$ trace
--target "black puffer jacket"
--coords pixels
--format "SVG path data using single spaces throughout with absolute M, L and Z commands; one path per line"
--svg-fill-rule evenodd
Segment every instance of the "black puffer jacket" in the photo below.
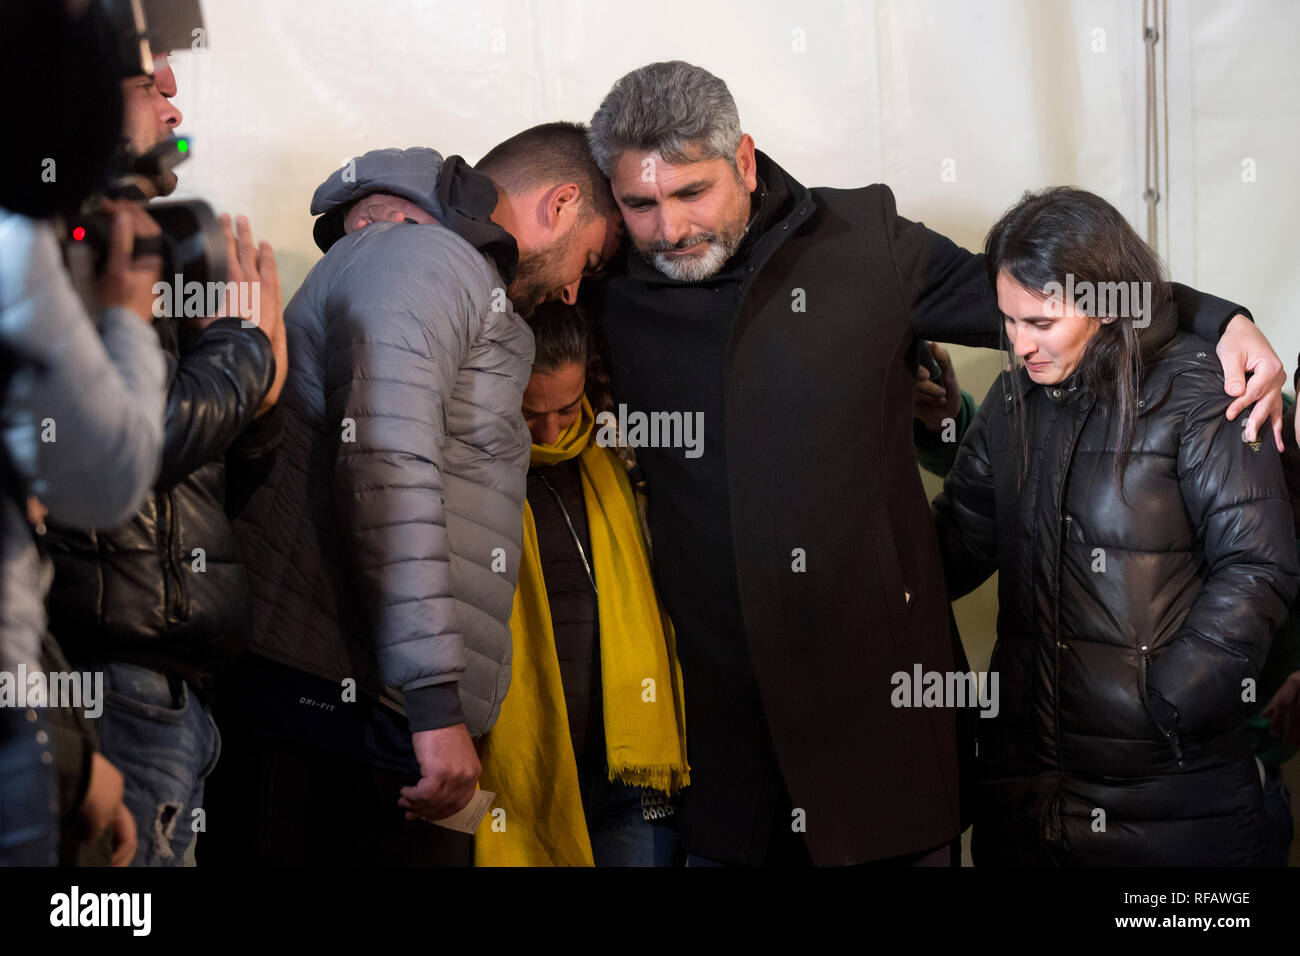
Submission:
M 973 850 L 976 865 L 1253 865 L 1261 859 L 1262 787 L 1245 732 L 1243 694 L 1255 679 L 1298 586 L 1294 530 L 1278 455 L 1268 436 L 1255 447 L 1242 443 L 1239 422 L 1227 422 L 1221 367 L 1212 346 L 1155 323 L 1143 335 L 1146 364 L 1123 504 L 1111 476 L 1117 440 L 1105 409 L 1079 386 L 1037 386 L 1022 369 L 995 382 L 965 440 L 934 509 L 950 590 L 955 598 L 999 571 L 998 639 L 989 670 L 999 674 L 999 714 L 978 721 L 980 771 Z M 1028 469 L 1018 488 L 1014 388 L 1024 396 Z
M 250 631 L 248 586 L 229 518 L 238 512 L 271 466 L 282 428 L 278 407 L 260 419 L 254 417 L 274 378 L 274 359 L 267 335 L 232 318 L 216 320 L 181 347 L 175 322 L 163 318 L 154 323 L 168 360 L 169 381 L 161 474 L 137 516 L 117 528 L 85 531 L 51 525 L 45 539 L 56 568 L 49 604 L 50 629 L 74 664 L 126 660 L 178 674 L 203 692 L 212 670 L 236 654 Z

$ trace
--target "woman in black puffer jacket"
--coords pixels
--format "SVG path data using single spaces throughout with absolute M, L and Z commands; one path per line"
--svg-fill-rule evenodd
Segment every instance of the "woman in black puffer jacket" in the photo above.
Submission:
M 1009 343 L 1024 366 L 1002 375 L 989 392 L 935 504 L 936 523 L 953 598 L 999 571 L 998 639 L 989 669 L 999 673 L 1001 701 L 996 718 L 978 721 L 980 769 L 972 851 L 977 865 L 1253 865 L 1263 856 L 1261 777 L 1242 722 L 1268 647 L 1299 585 L 1294 531 L 1277 450 L 1269 439 L 1247 443 L 1240 424 L 1225 420 L 1228 399 L 1213 347 L 1176 330 L 1159 261 L 1113 207 L 1090 193 L 1061 188 L 1027 196 L 993 227 L 985 248 Z

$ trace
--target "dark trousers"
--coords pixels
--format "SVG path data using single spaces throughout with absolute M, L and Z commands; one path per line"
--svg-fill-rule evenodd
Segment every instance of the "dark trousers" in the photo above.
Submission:
M 801 835 L 791 827 L 792 808 L 783 793 L 782 808 L 773 821 L 766 853 L 760 866 L 802 868 L 814 865 Z M 961 862 L 960 835 L 939 846 L 902 856 L 856 865 L 863 868 L 890 867 L 959 867 Z M 687 854 L 687 867 L 713 867 L 734 865 L 695 854 Z
M 937 848 L 899 857 L 857 865 L 862 868 L 891 867 L 947 867 L 960 866 L 960 837 Z M 772 855 L 765 866 L 812 866 L 811 860 L 800 843 L 799 849 L 788 847 Z M 690 854 L 686 865 L 692 867 L 717 867 L 730 865 L 721 862 Z
M 205 795 L 206 833 L 197 846 L 197 864 L 243 866 L 383 865 L 468 866 L 471 859 L 471 837 L 419 820 L 408 821 L 397 803 L 401 788 L 418 782 L 419 771 L 404 718 L 367 699 L 344 703 L 339 685 L 251 655 L 218 678 L 216 718 L 222 737 L 222 757 L 208 781 Z
M 1294 820 L 1292 814 L 1291 795 L 1283 779 L 1280 766 L 1272 765 L 1267 768 L 1264 785 L 1265 795 L 1265 824 L 1267 831 L 1266 845 L 1268 855 L 1264 865 L 1284 867 L 1288 865 L 1290 849 L 1294 834 Z
M 225 726 L 222 760 L 208 782 L 206 839 L 199 842 L 196 859 L 200 866 L 305 866 L 326 865 L 469 866 L 471 837 L 418 820 L 408 821 L 397 803 L 400 788 L 417 782 L 412 776 L 343 760 L 336 756 L 241 733 Z

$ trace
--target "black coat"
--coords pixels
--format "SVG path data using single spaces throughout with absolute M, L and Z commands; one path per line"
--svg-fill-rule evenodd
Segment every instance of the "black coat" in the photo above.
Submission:
M 746 777 L 747 757 L 773 747 L 791 807 L 804 811 L 804 842 L 817 864 L 853 864 L 922 851 L 960 833 L 958 717 L 952 709 L 893 707 L 894 673 L 965 668 L 954 633 L 938 547 L 914 455 L 912 431 L 916 338 L 997 347 L 1001 330 L 982 258 L 898 214 L 889 188 L 808 189 L 759 152 L 759 179 L 787 198 L 750 231 L 761 230 L 713 280 L 675 283 L 629 255 L 626 270 L 613 274 L 591 298 L 609 349 L 615 401 L 643 411 L 691 410 L 699 378 L 718 390 L 722 414 L 706 413 L 704 455 L 688 461 L 679 449 L 638 448 L 648 485 L 656 581 L 678 634 L 692 775 L 682 826 L 688 852 L 741 856 L 748 835 L 734 831 L 767 782 Z M 1182 289 L 1203 333 L 1215 337 L 1236 306 Z M 724 347 L 702 359 L 690 345 L 702 323 L 724 324 Z
M 1239 422 L 1226 422 L 1222 371 L 1212 348 L 1202 340 L 1154 323 L 1143 333 L 1144 350 L 1155 353 L 1144 369 L 1138 420 L 1121 500 L 1111 475 L 1118 444 L 1114 420 L 1090 392 L 1068 380 L 1059 386 L 1036 386 L 1024 371 L 1003 374 L 988 394 L 935 504 L 937 528 L 954 597 L 999 571 L 998 639 L 990 669 L 1000 674 L 1000 713 L 978 722 L 980 775 L 973 841 L 976 865 L 1254 865 L 1263 860 L 1263 789 L 1244 727 L 1243 681 L 1257 681 L 1269 646 L 1300 584 L 1291 515 L 1278 454 L 1267 432 L 1256 449 L 1242 443 Z M 1015 392 L 1023 394 L 1028 468 L 1020 484 Z
M 217 319 L 182 349 L 173 320 L 161 319 L 154 323 L 168 358 L 169 380 L 162 465 L 158 481 L 135 517 L 117 528 L 84 530 L 51 525 L 45 539 L 56 569 L 49 601 L 49 628 L 73 662 L 128 661 L 173 672 L 201 686 L 209 673 L 239 651 L 250 627 L 248 586 L 229 518 L 237 513 L 271 465 L 282 429 L 278 408 L 255 421 L 255 415 L 273 380 L 275 367 L 270 342 L 261 330 L 241 328 L 238 318 Z

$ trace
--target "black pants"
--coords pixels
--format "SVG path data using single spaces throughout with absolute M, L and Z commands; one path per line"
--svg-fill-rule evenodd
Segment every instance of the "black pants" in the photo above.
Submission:
M 397 802 L 400 788 L 415 783 L 413 777 L 342 760 L 337 757 L 242 734 L 228 734 L 223 727 L 223 753 L 217 769 L 209 779 L 206 798 L 207 832 L 196 848 L 198 866 L 305 866 L 326 865 L 469 866 L 471 859 L 471 837 L 420 821 L 407 821 Z
M 329 707 L 305 706 L 304 701 L 339 701 L 338 686 L 264 660 L 252 658 L 219 679 L 215 717 L 222 736 L 222 754 L 205 788 L 206 834 L 197 844 L 196 861 L 200 866 L 302 866 L 327 865 L 468 866 L 471 862 L 471 837 L 419 820 L 407 821 L 397 802 L 402 787 L 414 785 L 420 777 L 404 719 L 366 700 Z

